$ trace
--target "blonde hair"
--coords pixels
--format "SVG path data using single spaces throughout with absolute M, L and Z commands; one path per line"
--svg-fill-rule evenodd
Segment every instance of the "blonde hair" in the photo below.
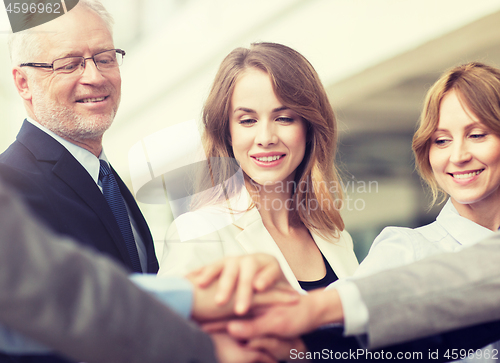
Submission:
M 276 96 L 284 105 L 300 115 L 307 125 L 307 139 L 305 156 L 295 173 L 295 185 L 307 185 L 306 191 L 296 187 L 293 194 L 290 218 L 291 223 L 301 222 L 308 228 L 326 237 L 336 234 L 344 229 L 344 224 L 339 211 L 343 198 L 338 175 L 334 164 L 337 142 L 337 128 L 335 116 L 319 77 L 313 67 L 301 54 L 290 48 L 279 43 L 253 43 L 250 48 L 236 48 L 221 63 L 203 110 L 203 123 L 204 127 L 203 142 L 208 159 L 234 160 L 229 131 L 229 117 L 231 98 L 236 82 L 247 68 L 256 68 L 265 72 L 270 76 Z M 211 164 L 211 178 L 205 178 L 204 182 L 214 185 L 223 184 L 234 172 L 234 163 L 219 163 L 215 166 Z M 213 193 L 213 199 L 226 198 L 236 194 L 242 186 L 234 183 Z M 309 206 L 312 200 L 320 207 L 316 210 L 299 208 L 303 205 Z M 328 186 L 328 182 L 335 186 L 333 191 Z
M 475 115 L 482 123 L 496 134 L 500 136 L 500 70 L 478 62 L 471 62 L 453 68 L 442 75 L 429 90 L 426 96 L 419 126 L 414 135 L 412 146 L 415 156 L 417 169 L 419 173 L 429 186 L 432 192 L 432 205 L 436 202 L 439 196 L 440 192 L 445 193 L 439 187 L 433 174 L 429 159 L 429 152 L 431 144 L 431 139 L 438 126 L 441 101 L 451 91 L 455 90 L 461 103 Z M 447 195 L 443 194 L 442 203 Z

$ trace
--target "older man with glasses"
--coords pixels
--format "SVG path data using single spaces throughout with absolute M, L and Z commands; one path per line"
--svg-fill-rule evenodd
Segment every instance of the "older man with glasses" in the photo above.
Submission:
M 126 52 L 114 46 L 112 35 L 112 18 L 97 0 L 81 0 L 72 10 L 56 19 L 32 29 L 12 34 L 9 40 L 15 86 L 23 100 L 28 116 L 23 124 L 15 142 L 0 156 L 0 163 L 10 166 L 13 171 L 1 177 L 17 190 L 35 214 L 55 231 L 68 236 L 111 257 L 132 272 L 156 273 L 158 269 L 151 233 L 132 195 L 108 162 L 102 147 L 102 135 L 111 126 L 120 102 L 121 80 L 119 67 Z
M 112 257 L 133 272 L 156 273 L 158 268 L 152 238 L 147 225 L 134 199 L 123 182 L 109 164 L 102 147 L 103 134 L 111 125 L 116 114 L 120 100 L 121 77 L 119 67 L 122 63 L 126 51 L 115 49 L 111 31 L 112 19 L 100 3 L 90 0 L 82 0 L 76 7 L 63 16 L 34 29 L 13 34 L 9 40 L 12 61 L 14 66 L 12 71 L 16 87 L 23 100 L 28 116 L 24 122 L 15 142 L 0 156 L 0 162 L 14 168 L 17 173 L 4 176 L 20 193 L 36 214 L 56 231 L 70 236 Z

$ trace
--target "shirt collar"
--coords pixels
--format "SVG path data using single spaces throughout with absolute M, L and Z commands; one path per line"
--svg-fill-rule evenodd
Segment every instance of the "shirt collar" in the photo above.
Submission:
M 469 246 L 474 244 L 492 235 L 494 232 L 464 217 L 460 216 L 450 199 L 449 199 L 441 211 L 436 219 L 439 224 L 457 241 L 462 245 Z
M 107 161 L 107 159 L 103 149 L 98 159 L 94 154 L 87 150 L 81 147 L 66 140 L 45 127 L 38 122 L 28 117 L 27 116 L 26 120 L 47 134 L 52 137 L 67 149 L 70 153 L 84 168 L 90 175 L 96 184 L 98 183 L 98 179 L 100 166 L 99 158 Z

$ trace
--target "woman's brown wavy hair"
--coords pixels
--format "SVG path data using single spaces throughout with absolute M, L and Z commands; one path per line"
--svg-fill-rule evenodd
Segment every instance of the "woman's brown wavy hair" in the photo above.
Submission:
M 339 211 L 342 205 L 342 189 L 334 163 L 337 143 L 337 127 L 334 113 L 318 75 L 310 63 L 298 52 L 279 43 L 253 43 L 250 48 L 237 48 L 226 57 L 221 64 L 204 107 L 202 119 L 204 128 L 202 139 L 208 160 L 225 160 L 234 159 L 229 128 L 229 116 L 232 94 L 236 83 L 246 69 L 255 68 L 263 71 L 270 76 L 275 94 L 282 104 L 291 109 L 303 118 L 307 126 L 307 142 L 305 155 L 295 174 L 295 185 L 304 186 L 295 188 L 293 192 L 290 218 L 291 224 L 301 222 L 308 228 L 326 237 L 335 235 L 345 227 Z M 205 183 L 216 185 L 228 180 L 234 171 L 234 166 L 229 163 L 218 163 L 211 166 L 210 178 L 205 178 Z M 226 198 L 239 192 L 235 185 L 225 185 L 213 199 Z M 308 208 L 312 205 L 317 206 L 315 210 Z

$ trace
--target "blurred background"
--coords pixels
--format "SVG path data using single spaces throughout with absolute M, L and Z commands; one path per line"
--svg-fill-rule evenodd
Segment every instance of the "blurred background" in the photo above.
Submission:
M 132 180 L 131 160 L 136 149 L 144 148 L 149 135 L 160 135 L 166 128 L 190 120 L 199 120 L 202 106 L 220 62 L 232 49 L 258 41 L 279 42 L 294 48 L 305 56 L 317 70 L 326 88 L 340 124 L 340 150 L 338 158 L 347 197 L 343 212 L 347 228 L 353 237 L 358 258 L 363 259 L 372 241 L 386 225 L 416 227 L 435 219 L 437 208 L 429 210 L 429 196 L 415 171 L 411 150 L 411 139 L 417 123 L 426 91 L 445 69 L 474 59 L 500 67 L 500 1 L 494 0 L 331 0 L 102 0 L 115 19 L 115 46 L 127 51 L 122 70 L 122 102 L 113 126 L 106 134 L 104 142 L 106 153 L 114 167 L 136 192 L 139 185 Z M 10 27 L 6 13 L 0 4 L 0 150 L 4 150 L 14 139 L 26 114 L 11 80 L 10 63 L 6 42 Z M 162 248 L 161 241 L 173 217 L 164 195 L 156 200 L 138 200 L 151 227 L 159 255 Z M 151 168 L 147 179 L 157 177 Z

